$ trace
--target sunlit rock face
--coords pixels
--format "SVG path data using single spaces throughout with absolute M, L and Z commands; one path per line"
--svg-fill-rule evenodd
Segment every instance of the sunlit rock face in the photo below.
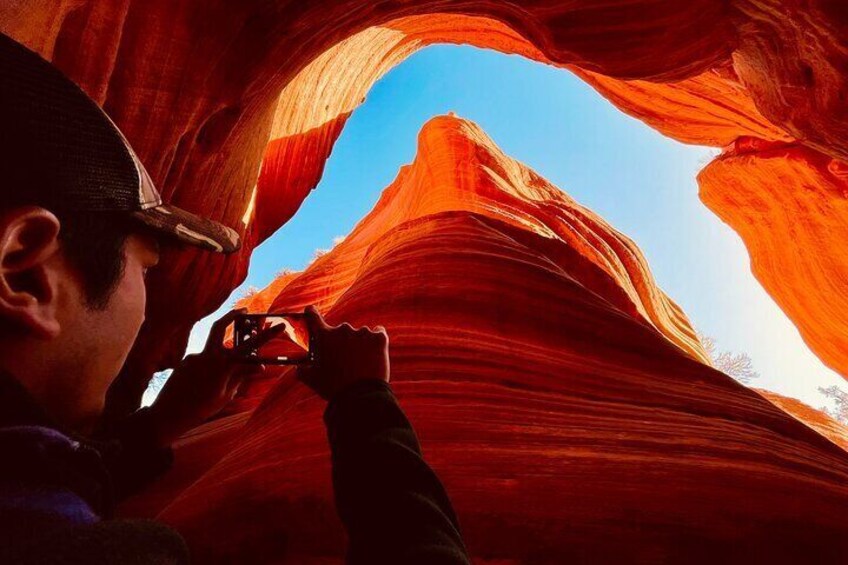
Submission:
M 118 412 L 134 409 L 154 369 L 170 366 L 181 356 L 191 324 L 216 308 L 243 279 L 252 249 L 293 215 L 320 178 L 324 165 L 345 122 L 378 78 L 415 51 L 433 43 L 464 43 L 520 55 L 575 71 L 621 109 L 678 141 L 725 147 L 743 137 L 790 144 L 807 156 L 791 165 L 816 184 L 820 207 L 805 214 L 804 230 L 817 237 L 818 256 L 806 258 L 808 237 L 788 238 L 771 228 L 785 212 L 770 204 L 768 213 L 745 216 L 758 225 L 739 229 L 740 211 L 715 210 L 741 233 L 753 254 L 769 246 L 778 260 L 760 261 L 759 280 L 796 324 L 813 350 L 833 369 L 848 375 L 845 305 L 831 302 L 835 294 L 848 295 L 848 278 L 841 275 L 843 239 L 829 228 L 828 210 L 844 205 L 845 192 L 829 189 L 832 179 L 816 180 L 818 165 L 802 164 L 848 158 L 848 53 L 844 7 L 833 0 L 619 0 L 598 3 L 587 0 L 362 1 L 336 0 L 296 2 L 172 0 L 13 0 L 0 3 L 0 28 L 55 62 L 106 108 L 130 139 L 168 201 L 227 223 L 242 232 L 246 245 L 241 253 L 228 259 L 187 251 L 169 253 L 154 276 L 147 325 L 109 404 Z M 744 185 L 753 198 L 771 199 L 763 187 L 773 165 L 749 154 L 744 167 L 721 170 L 722 180 Z M 702 176 L 704 198 L 715 209 L 727 200 L 712 197 L 726 188 Z M 805 199 L 797 182 L 779 186 L 781 203 Z M 809 273 L 832 282 L 825 286 L 804 283 L 784 272 Z M 835 160 L 829 170 L 843 171 L 844 165 Z
M 755 393 L 702 363 L 705 355 L 682 311 L 657 287 L 639 250 L 629 239 L 522 164 L 504 155 L 476 125 L 449 115 L 429 121 L 420 134 L 417 157 L 383 193 L 376 206 L 343 241 L 301 273 L 290 273 L 242 303 L 250 308 L 289 310 L 317 302 L 330 322 L 387 326 L 394 388 L 420 436 L 425 454 L 443 479 L 456 506 L 467 541 L 476 563 L 661 562 L 805 562 L 834 558 L 848 549 L 848 454 Z M 270 393 L 257 395 L 249 389 L 239 401 L 245 411 L 262 398 L 246 425 L 231 436 L 228 453 L 209 470 L 192 479 L 159 516 L 184 533 L 200 563 L 340 563 L 345 541 L 333 509 L 328 452 L 321 417 L 324 404 L 284 370 Z M 218 446 L 220 433 L 209 425 L 206 442 Z M 196 433 L 191 439 L 195 455 L 205 439 Z
M 848 365 L 848 243 L 848 165 L 803 145 L 765 142 L 757 139 L 742 138 L 729 147 L 699 174 L 701 199 L 712 211 L 741 235 L 750 253 L 752 273 L 795 323 L 805 341 L 826 364 L 843 372 Z
M 848 427 L 838 421 L 823 411 L 812 407 L 794 398 L 786 397 L 770 391 L 756 390 L 771 402 L 817 431 L 844 449 L 848 451 Z

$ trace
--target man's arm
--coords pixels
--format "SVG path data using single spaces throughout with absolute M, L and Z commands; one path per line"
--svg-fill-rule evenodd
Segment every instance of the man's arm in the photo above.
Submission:
M 333 481 L 338 512 L 349 534 L 348 562 L 354 564 L 402 563 L 407 564 L 449 565 L 470 563 L 451 503 L 439 479 L 423 458 L 417 437 L 387 383 L 371 379 L 355 384 L 334 398 L 328 406 L 325 415 L 333 462 Z
M 116 445 L 114 449 L 103 450 L 104 460 L 111 478 L 116 499 L 121 500 L 142 490 L 171 468 L 173 461 L 173 453 L 169 445 L 163 445 L 156 431 L 156 425 L 150 408 L 142 408 L 116 425 L 101 434 L 101 439 L 113 441 Z
M 181 436 L 216 415 L 232 400 L 244 380 L 257 376 L 265 370 L 262 365 L 246 364 L 238 354 L 224 345 L 226 329 L 244 309 L 230 312 L 214 323 L 203 351 L 186 357 L 169 377 L 152 406 L 143 408 L 105 432 L 102 437 L 116 441 L 121 447 L 105 459 L 112 477 L 117 498 L 121 499 L 141 490 L 170 468 L 174 457 L 169 446 Z
M 415 433 L 389 387 L 388 335 L 383 327 L 355 329 L 348 324 L 334 327 L 327 325 L 317 311 L 310 306 L 305 313 L 315 350 L 315 363 L 298 368 L 298 377 L 329 402 L 325 415 L 333 463 L 333 478 L 338 513 L 348 532 L 349 542 L 348 562 L 352 564 L 466 565 L 470 563 L 450 500 L 437 476 L 424 460 Z

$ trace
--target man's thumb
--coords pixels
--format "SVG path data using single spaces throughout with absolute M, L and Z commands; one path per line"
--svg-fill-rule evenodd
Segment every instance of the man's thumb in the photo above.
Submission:
M 330 329 L 331 326 L 328 325 L 315 305 L 309 305 L 304 309 L 305 318 L 310 332 L 313 332 Z

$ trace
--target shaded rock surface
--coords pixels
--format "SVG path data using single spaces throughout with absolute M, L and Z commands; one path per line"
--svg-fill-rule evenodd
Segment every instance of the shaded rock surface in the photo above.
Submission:
M 503 154 L 475 124 L 446 115 L 430 121 L 420 133 L 418 156 L 383 193 L 373 211 L 340 243 L 301 273 L 284 275 L 270 287 L 245 299 L 245 306 L 286 310 L 317 302 L 331 323 L 382 324 L 390 330 L 393 385 L 419 434 L 427 457 L 443 479 L 455 503 L 470 549 L 479 563 L 652 562 L 804 561 L 835 558 L 848 549 L 848 454 L 768 401 L 703 363 L 705 355 L 684 314 L 658 289 L 638 249 L 627 238 L 526 167 Z M 320 415 L 324 404 L 284 370 L 268 393 L 268 382 L 249 387 L 237 404 L 250 416 L 225 455 L 207 471 L 194 474 L 159 516 L 183 532 L 200 562 L 340 563 L 345 539 L 333 511 L 328 452 Z M 192 437 L 195 456 L 203 442 L 220 446 L 219 433 L 210 426 Z
M 848 83 L 847 21 L 842 3 L 828 0 L 613 0 L 606 2 L 521 0 L 422 1 L 418 2 L 326 0 L 304 3 L 251 0 L 222 2 L 153 0 L 14 0 L 0 4 L 0 28 L 51 59 L 103 105 L 128 136 L 168 201 L 225 222 L 242 232 L 246 245 L 239 255 L 226 259 L 193 252 L 171 252 L 153 278 L 147 326 L 109 405 L 117 414 L 135 408 L 153 371 L 172 365 L 182 354 L 192 323 L 217 308 L 244 278 L 251 250 L 293 215 L 320 177 L 326 160 L 346 120 L 380 76 L 414 52 L 432 43 L 468 43 L 572 69 L 624 111 L 677 140 L 726 147 L 743 138 L 801 146 L 811 162 L 832 161 L 827 169 L 841 171 L 848 156 Z M 799 313 L 798 302 L 808 311 L 825 310 L 836 289 L 846 296 L 846 280 L 834 252 L 804 261 L 805 241 L 771 232 L 772 216 L 759 214 L 752 230 L 739 230 L 753 254 L 767 238 L 780 257 L 757 276 L 799 328 L 812 349 L 833 369 L 848 375 L 848 360 L 836 350 L 848 351 L 844 305 L 832 306 L 828 320 Z M 845 192 L 828 190 L 829 178 L 814 186 L 824 211 L 806 215 L 804 227 L 811 233 L 828 234 L 827 208 L 843 206 Z M 758 179 L 768 179 L 771 165 L 752 156 L 728 175 L 751 191 L 762 190 Z M 781 270 L 810 272 L 836 282 L 824 288 L 781 277 Z M 825 236 L 818 247 L 842 249 L 843 241 L 837 233 Z M 725 190 L 709 175 L 701 178 L 705 195 Z M 776 188 L 790 201 L 801 188 L 792 183 Z M 738 211 L 716 211 L 736 228 Z

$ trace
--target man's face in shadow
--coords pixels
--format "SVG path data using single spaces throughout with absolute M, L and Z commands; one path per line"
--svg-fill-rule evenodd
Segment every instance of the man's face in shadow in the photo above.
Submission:
M 74 430 L 86 432 L 95 425 L 104 407 L 106 393 L 126 360 L 144 320 L 146 301 L 145 274 L 160 260 L 157 241 L 143 232 L 130 234 L 123 247 L 123 268 L 111 292 L 101 304 L 92 305 L 87 298 L 85 277 L 66 255 L 59 239 L 60 223 L 53 214 L 43 208 L 27 207 L 0 214 L 0 342 L 0 368 L 10 373 L 24 385 L 48 414 Z
M 96 422 L 103 410 L 107 391 L 123 366 L 133 346 L 145 317 L 146 299 L 146 272 L 158 263 L 159 257 L 158 243 L 147 235 L 131 234 L 124 247 L 124 269 L 108 300 L 102 308 L 93 308 L 85 303 L 82 284 L 76 285 L 80 293 L 69 302 L 64 325 L 70 331 L 69 341 L 59 340 L 68 350 L 72 360 L 68 365 L 80 367 L 79 398 L 81 413 L 86 422 L 85 429 L 91 428 Z

